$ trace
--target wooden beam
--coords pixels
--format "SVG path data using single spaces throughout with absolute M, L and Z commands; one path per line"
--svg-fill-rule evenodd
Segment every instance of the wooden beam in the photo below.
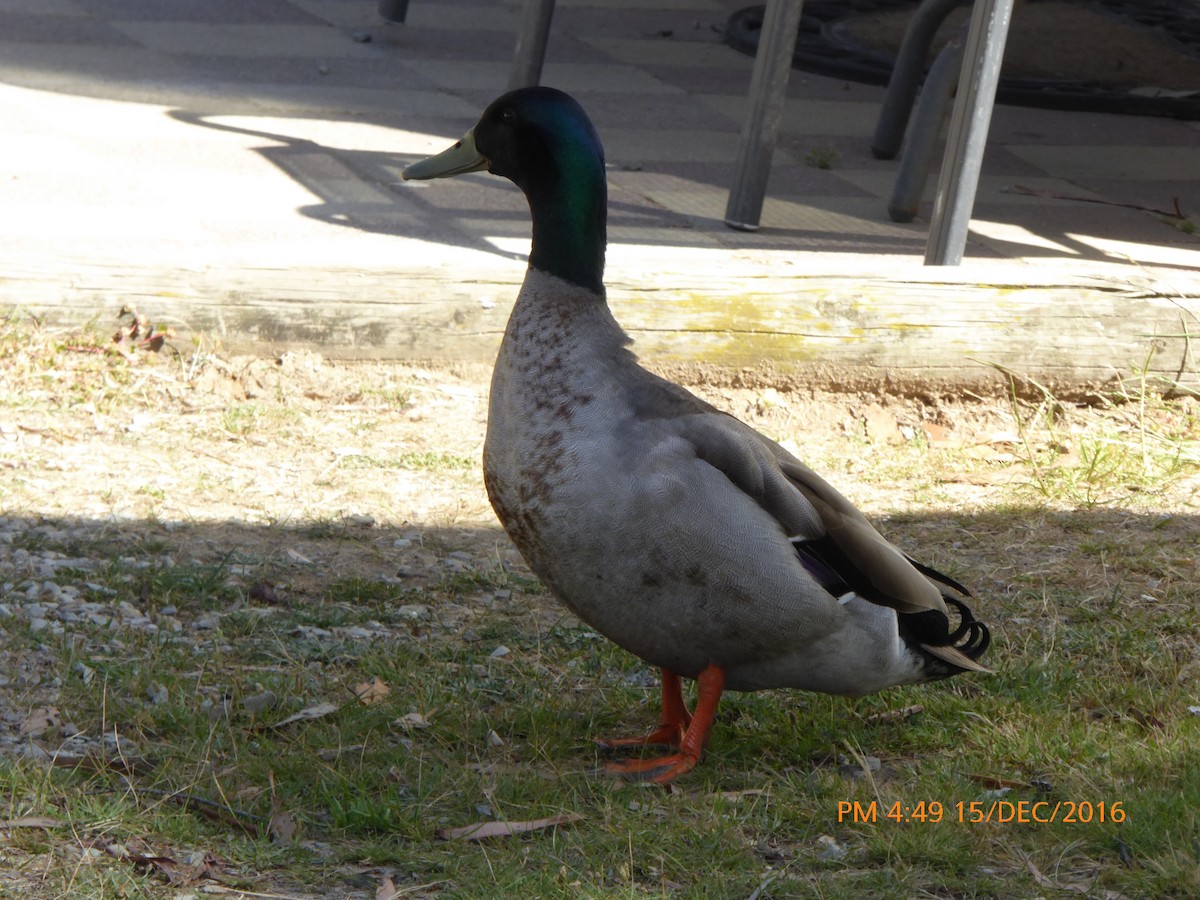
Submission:
M 1155 287 L 1094 278 L 1074 283 L 1035 283 L 998 278 L 983 284 L 941 275 L 958 270 L 914 269 L 915 277 L 715 274 L 709 271 L 657 272 L 652 284 L 634 283 L 615 271 L 609 285 L 610 305 L 635 342 L 634 349 L 651 367 L 704 369 L 783 383 L 836 389 L 939 392 L 967 389 L 992 393 L 1006 388 L 997 366 L 1034 379 L 1073 397 L 1097 391 L 1149 363 L 1151 373 L 1177 379 L 1197 376 L 1189 336 L 1200 333 L 1200 299 Z M 132 306 L 156 324 L 226 351 L 273 355 L 287 348 L 314 350 L 329 358 L 491 363 L 520 283 L 521 269 L 516 264 L 463 281 L 448 279 L 444 270 L 353 271 L 278 269 L 185 272 L 82 267 L 69 274 L 9 270 L 0 281 L 0 308 L 22 309 L 52 327 L 114 327 L 122 306 Z

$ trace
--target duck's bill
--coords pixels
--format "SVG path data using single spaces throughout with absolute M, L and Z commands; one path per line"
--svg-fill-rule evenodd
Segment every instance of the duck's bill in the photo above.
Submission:
M 488 166 L 488 160 L 480 154 L 476 148 L 472 129 L 450 148 L 436 155 L 412 164 L 403 170 L 402 175 L 403 180 L 424 180 L 442 177 L 449 177 L 482 170 Z

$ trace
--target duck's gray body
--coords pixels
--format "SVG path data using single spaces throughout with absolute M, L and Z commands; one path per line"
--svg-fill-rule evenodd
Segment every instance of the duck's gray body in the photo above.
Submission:
M 853 695 L 983 668 L 975 661 L 988 648 L 988 631 L 966 608 L 962 586 L 908 558 L 883 538 L 843 496 L 773 441 L 638 365 L 605 301 L 603 282 L 606 192 L 602 147 L 586 115 L 571 97 L 544 87 L 508 93 L 487 108 L 478 125 L 450 150 L 405 169 L 405 178 L 441 177 L 486 169 L 518 183 L 531 203 L 533 236 L 528 274 L 509 320 L 494 371 L 484 454 L 485 483 L 495 512 L 529 565 L 565 605 L 606 637 L 664 671 L 664 696 L 678 694 L 676 675 L 698 678 L 713 701 L 695 741 L 704 741 L 721 687 L 737 690 L 790 687 Z M 948 606 L 956 607 L 961 623 L 951 631 Z M 705 671 L 724 673 L 705 688 Z
M 575 614 L 611 640 L 650 663 L 692 678 L 710 664 L 726 669 L 726 687 L 736 690 L 791 687 L 855 695 L 929 678 L 928 660 L 899 639 L 896 611 L 849 595 L 840 600 L 815 581 L 802 563 L 790 538 L 817 538 L 825 533 L 819 515 L 778 467 L 780 461 L 817 478 L 779 446 L 673 384 L 642 369 L 626 347 L 628 341 L 600 295 L 531 269 L 511 315 L 493 374 L 484 460 L 485 482 L 494 510 L 531 568 Z M 727 467 L 744 468 L 744 478 L 764 482 L 764 495 L 789 516 L 787 527 L 731 479 Z

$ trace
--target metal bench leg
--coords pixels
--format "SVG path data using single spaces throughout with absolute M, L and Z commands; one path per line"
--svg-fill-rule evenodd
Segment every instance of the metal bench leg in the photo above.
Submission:
M 379 0 L 378 9 L 378 13 L 383 20 L 391 24 L 403 25 L 406 19 L 408 0 Z
M 934 158 L 940 142 L 943 124 L 950 109 L 959 78 L 964 49 L 965 37 L 960 34 L 951 40 L 939 53 L 926 78 L 897 173 L 888 207 L 889 218 L 897 222 L 911 222 L 917 215 Z
M 772 158 L 776 144 L 802 11 L 802 0 L 768 0 L 749 93 L 747 117 L 742 131 L 735 168 L 735 178 L 728 201 L 724 220 L 727 225 L 738 230 L 758 230 Z
M 518 32 L 515 52 L 508 83 L 508 90 L 535 85 L 539 83 L 546 52 L 551 21 L 555 4 L 554 0 L 525 0 Z
M 926 58 L 939 28 L 952 10 L 972 0 L 924 0 L 913 14 L 900 47 L 879 116 L 871 147 L 873 155 L 880 159 L 893 159 L 899 152 L 920 84 Z
M 964 51 L 962 71 L 947 138 L 946 158 L 943 162 L 925 259 L 926 265 L 958 265 L 962 260 L 991 118 L 1014 0 L 976 0 Z

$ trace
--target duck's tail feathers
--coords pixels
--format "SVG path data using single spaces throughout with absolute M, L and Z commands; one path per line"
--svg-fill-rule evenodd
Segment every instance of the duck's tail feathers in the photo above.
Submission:
M 945 617 L 938 616 L 939 622 L 927 613 L 910 615 L 900 614 L 898 618 L 902 637 L 913 647 L 929 657 L 933 657 L 931 675 L 946 677 L 962 671 L 991 672 L 988 668 L 978 662 L 990 646 L 991 636 L 987 626 L 975 618 L 968 606 L 960 598 L 944 593 L 946 604 L 957 611 L 959 618 L 958 627 L 951 631 L 945 623 Z M 934 660 L 952 667 L 945 671 Z

